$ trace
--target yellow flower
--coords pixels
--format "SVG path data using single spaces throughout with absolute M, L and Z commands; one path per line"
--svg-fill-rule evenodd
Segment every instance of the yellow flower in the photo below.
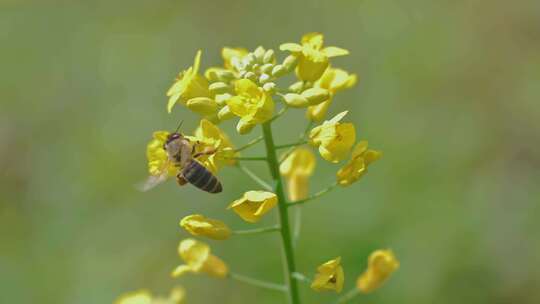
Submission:
M 224 47 L 222 50 L 221 54 L 224 61 L 224 67 L 227 69 L 232 69 L 234 68 L 233 61 L 239 61 L 245 56 L 248 54 L 248 50 L 243 48 L 236 48 Z
M 237 95 L 227 100 L 227 103 L 232 113 L 241 118 L 237 126 L 237 130 L 240 134 L 244 134 L 248 132 L 257 124 L 264 123 L 272 117 L 274 109 L 274 102 L 271 96 L 249 79 L 241 79 L 235 82 L 235 91 Z
M 342 186 L 348 186 L 355 182 L 367 172 L 368 165 L 377 160 L 382 156 L 382 153 L 378 151 L 368 149 L 368 141 L 360 141 L 353 150 L 352 154 L 351 159 L 346 165 L 337 172 L 337 177 L 338 183 Z
M 313 173 L 316 164 L 316 160 L 311 150 L 304 148 L 297 148 L 286 158 L 280 166 L 280 173 L 286 178 L 288 186 L 289 198 L 292 201 L 300 200 L 307 197 L 308 193 L 308 182 L 309 178 Z
M 274 193 L 263 191 L 249 191 L 244 194 L 242 198 L 234 201 L 227 209 L 232 209 L 236 213 L 244 220 L 251 223 L 255 223 L 259 221 L 261 217 L 273 208 L 278 202 L 277 197 Z
M 215 150 L 215 153 L 208 155 L 202 155 L 197 160 L 203 164 L 207 168 L 214 173 L 215 173 L 225 165 L 234 165 L 235 163 L 234 156 L 235 158 L 236 153 L 232 144 L 227 135 L 222 130 L 206 119 L 202 119 L 193 136 L 189 136 L 188 138 L 192 143 L 196 144 L 196 152 L 201 152 L 205 150 Z
M 313 82 L 320 78 L 328 66 L 330 57 L 342 56 L 350 53 L 347 50 L 336 47 L 327 47 L 323 48 L 323 35 L 319 33 L 308 33 L 302 37 L 301 44 L 291 43 L 285 43 L 280 46 L 280 50 L 285 51 L 290 51 L 298 57 L 298 63 L 296 71 L 298 77 L 303 80 Z
M 221 221 L 213 219 L 207 218 L 199 214 L 195 214 L 184 217 L 180 222 L 180 226 L 191 234 L 195 236 L 205 236 L 212 239 L 219 240 L 224 240 L 229 238 L 231 234 L 231 230 Z
M 310 142 L 313 146 L 318 146 L 321 156 L 326 160 L 335 163 L 345 158 L 350 150 L 356 139 L 356 135 L 354 125 L 351 123 L 342 123 L 338 122 L 349 112 L 345 111 L 338 114 L 330 120 L 323 123 L 323 124 L 312 129 L 309 136 Z
M 114 302 L 114 304 L 178 304 L 182 303 L 185 297 L 185 290 L 181 287 L 176 287 L 171 290 L 169 297 L 153 297 L 149 291 L 145 290 L 140 290 L 133 292 L 128 293 L 123 295 Z
M 357 77 L 355 74 L 351 74 L 341 69 L 333 68 L 329 67 L 323 74 L 320 79 L 315 82 L 314 87 L 322 88 L 328 90 L 330 94 L 328 99 L 320 104 L 309 107 L 306 113 L 308 118 L 314 121 L 321 121 L 324 117 L 332 101 L 334 94 L 339 91 L 350 88 L 355 85 L 357 81 Z
M 172 273 L 172 277 L 178 277 L 188 273 L 205 273 L 214 277 L 223 278 L 227 276 L 228 272 L 227 265 L 219 258 L 211 254 L 209 246 L 202 242 L 197 241 L 193 239 L 185 239 L 180 242 L 178 249 L 179 254 L 186 264 L 178 266 Z
M 344 281 L 344 272 L 342 267 L 340 263 L 341 261 L 341 257 L 337 257 L 337 258 L 329 261 L 321 265 L 317 269 L 317 273 L 310 287 L 316 291 L 330 291 L 334 290 L 338 293 L 340 293 L 343 287 Z
M 364 293 L 369 293 L 380 287 L 389 277 L 391 274 L 399 268 L 399 262 L 391 250 L 375 250 L 369 257 L 367 270 L 357 279 L 357 288 Z
M 166 152 L 163 147 L 170 132 L 164 131 L 157 131 L 153 133 L 153 137 L 151 141 L 147 144 L 146 154 L 148 162 L 148 171 L 151 176 L 160 176 L 166 172 L 168 176 L 175 176 L 177 170 L 173 164 L 168 161 L 168 157 Z
M 209 83 L 205 78 L 197 73 L 199 72 L 201 56 L 202 53 L 200 49 L 196 54 L 193 66 L 184 71 L 179 74 L 174 83 L 168 91 L 167 94 L 169 97 L 167 109 L 170 114 L 174 105 L 179 101 L 186 103 L 190 99 L 197 97 L 211 97 L 208 89 Z

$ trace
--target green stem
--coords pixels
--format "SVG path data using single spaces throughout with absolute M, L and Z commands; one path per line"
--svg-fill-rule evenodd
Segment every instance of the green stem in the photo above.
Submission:
M 296 272 L 292 274 L 295 279 L 299 281 L 303 282 L 311 286 L 312 280 L 308 278 L 308 277 L 301 273 Z
M 286 144 L 280 145 L 275 146 L 276 149 L 281 149 L 290 147 L 294 147 L 306 144 L 307 142 L 306 140 L 303 140 L 293 143 Z
M 287 291 L 287 287 L 283 285 L 264 281 L 253 278 L 235 273 L 229 273 L 229 277 L 232 279 L 251 285 L 258 287 L 274 290 L 278 291 L 285 292 Z
M 237 230 L 231 232 L 234 234 L 240 235 L 253 234 L 258 234 L 271 232 L 280 231 L 280 227 L 278 226 L 274 226 L 270 227 L 266 227 L 253 229 L 245 230 Z
M 242 161 L 265 161 L 268 159 L 265 157 L 231 157 L 233 158 L 228 158 L 230 159 Z
M 241 147 L 234 150 L 235 152 L 239 152 L 248 148 L 258 143 L 263 140 L 263 137 L 261 136 L 258 137 L 249 142 L 245 145 Z
M 275 185 L 274 191 L 278 199 L 278 204 L 282 244 L 286 261 L 285 268 L 285 282 L 288 286 L 289 304 L 299 304 L 300 302 L 297 282 L 292 275 L 296 270 L 291 231 L 288 214 L 287 203 L 284 192 L 282 179 L 279 170 L 279 163 L 276 154 L 275 146 L 271 128 L 271 124 L 268 122 L 262 125 L 266 149 L 268 165 Z
M 326 188 L 308 197 L 307 198 L 292 202 L 289 203 L 288 206 L 298 206 L 305 203 L 320 197 L 334 189 L 337 185 L 337 181 Z
M 338 299 L 336 303 L 341 304 L 341 303 L 345 303 L 351 300 L 360 294 L 359 290 L 357 288 L 353 288 Z
M 246 167 L 242 166 L 241 164 L 237 164 L 237 167 L 243 172 L 247 175 L 254 181 L 266 190 L 268 191 L 272 191 L 273 190 L 271 186 L 261 178 L 258 176 L 253 172 Z

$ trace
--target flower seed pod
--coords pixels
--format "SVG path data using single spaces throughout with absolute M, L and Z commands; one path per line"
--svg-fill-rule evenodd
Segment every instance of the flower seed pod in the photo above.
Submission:
M 298 81 L 288 87 L 289 91 L 296 93 L 301 93 L 304 88 L 304 82 L 302 81 Z
M 302 92 L 301 95 L 309 101 L 309 105 L 313 106 L 323 102 L 329 99 L 330 95 L 328 91 L 324 89 L 320 88 L 311 88 Z
M 297 57 L 294 55 L 288 55 L 283 62 L 283 66 L 289 71 L 291 71 L 296 66 L 297 62 Z
M 272 70 L 272 76 L 277 77 L 279 77 L 284 75 L 289 71 L 282 65 L 276 65 Z
M 289 93 L 284 95 L 285 102 L 291 107 L 300 108 L 309 106 L 309 102 L 308 99 L 299 94 L 291 93 Z
M 229 85 L 223 82 L 216 82 L 209 85 L 209 92 L 215 95 L 227 93 L 231 92 L 231 89 Z
M 205 97 L 197 97 L 191 99 L 187 101 L 186 105 L 190 110 L 202 115 L 211 115 L 216 113 L 217 109 L 217 105 L 215 101 L 213 99 Z
M 266 51 L 263 57 L 263 63 L 273 63 L 275 61 L 275 57 L 274 50 L 270 49 Z

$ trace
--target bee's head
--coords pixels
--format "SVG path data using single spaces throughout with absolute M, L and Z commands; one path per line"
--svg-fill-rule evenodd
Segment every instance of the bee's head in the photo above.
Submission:
M 169 134 L 165 143 L 167 145 L 176 140 L 178 140 L 182 138 L 183 137 L 180 133 L 176 132 Z

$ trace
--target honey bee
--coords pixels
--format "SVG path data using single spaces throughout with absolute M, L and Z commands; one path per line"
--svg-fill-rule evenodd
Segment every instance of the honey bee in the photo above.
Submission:
M 189 183 L 202 190 L 211 193 L 220 193 L 223 189 L 219 180 L 204 166 L 196 158 L 205 155 L 210 155 L 216 153 L 215 149 L 206 149 L 201 152 L 195 153 L 198 142 L 193 144 L 178 131 L 181 125 L 181 122 L 177 129 L 174 133 L 169 134 L 163 146 L 168 158 L 163 167 L 161 174 L 154 176 L 150 176 L 146 182 L 139 189 L 145 192 L 166 180 L 170 164 L 173 164 L 178 169 L 176 177 L 177 183 L 181 186 Z

